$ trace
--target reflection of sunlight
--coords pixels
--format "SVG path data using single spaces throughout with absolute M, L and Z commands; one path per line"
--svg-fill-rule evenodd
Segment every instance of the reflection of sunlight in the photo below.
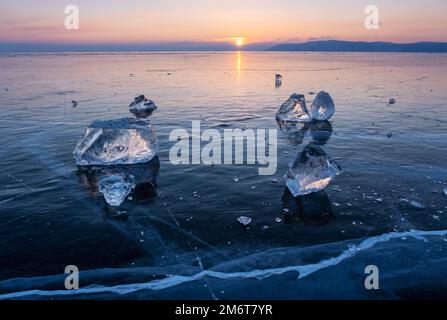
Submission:
M 239 50 L 236 54 L 236 69 L 239 76 L 241 71 L 241 66 L 242 54 Z

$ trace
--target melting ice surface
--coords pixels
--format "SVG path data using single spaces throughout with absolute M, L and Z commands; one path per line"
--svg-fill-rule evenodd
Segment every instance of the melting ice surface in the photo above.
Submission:
M 330 95 L 326 92 L 320 91 L 314 99 L 312 104 L 310 113 L 313 120 L 317 120 L 321 121 L 328 120 L 334 114 L 335 110 L 335 105 Z
M 74 155 L 77 165 L 83 166 L 92 165 L 134 164 L 150 161 L 154 157 L 158 151 L 158 145 L 155 132 L 150 122 L 146 120 L 127 118 L 111 120 L 102 120 L 94 121 L 85 131 L 83 135 L 78 142 L 74 151 Z
M 130 175 L 120 174 L 109 176 L 102 178 L 99 182 L 99 191 L 103 194 L 106 201 L 109 205 L 117 207 L 121 205 L 125 198 L 131 191 L 134 186 L 134 177 Z
M 291 122 L 310 122 L 311 118 L 308 113 L 306 106 L 305 99 L 304 95 L 295 93 L 290 96 L 288 100 L 283 103 L 280 108 L 276 114 L 276 118 L 278 121 Z
M 289 165 L 289 169 L 285 177 L 286 185 L 294 197 L 301 195 L 304 195 L 324 189 L 333 179 L 337 175 L 341 172 L 341 168 L 336 162 L 331 160 L 327 154 L 318 146 L 310 142 L 297 156 L 295 160 Z

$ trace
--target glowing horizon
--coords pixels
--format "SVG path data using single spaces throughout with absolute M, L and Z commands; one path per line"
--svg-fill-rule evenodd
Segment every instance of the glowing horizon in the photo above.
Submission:
M 382 0 L 375 1 L 380 10 L 380 29 L 372 31 L 364 28 L 365 9 L 366 4 L 353 0 L 337 0 L 333 1 L 313 0 L 296 1 L 292 0 L 247 0 L 243 1 L 229 0 L 223 2 L 215 0 L 202 1 L 198 0 L 191 0 L 185 3 L 179 0 L 173 0 L 164 2 L 135 0 L 122 3 L 118 0 L 98 1 L 77 0 L 70 2 L 79 7 L 80 30 L 66 30 L 64 26 L 65 15 L 64 11 L 65 5 L 55 0 L 48 0 L 38 5 L 31 0 L 4 1 L 0 5 L 0 42 L 99 44 L 159 43 L 174 43 L 187 42 L 225 44 L 241 48 L 251 44 L 265 43 L 300 42 L 315 39 L 339 39 L 355 41 L 390 41 L 394 42 L 447 41 L 447 25 L 444 21 L 444 12 L 447 12 L 447 4 L 445 0 L 409 0 L 405 2 L 392 3 Z

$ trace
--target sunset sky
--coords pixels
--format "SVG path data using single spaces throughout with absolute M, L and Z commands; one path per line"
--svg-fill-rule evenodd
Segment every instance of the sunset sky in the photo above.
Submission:
M 220 43 L 243 46 L 258 43 L 301 42 L 313 39 L 331 39 L 405 42 L 428 41 L 447 41 L 447 0 L 441 0 L 311 0 L 156 0 L 131 0 L 127 1 L 109 0 L 71 0 L 66 2 L 59 0 L 33 1 L 29 0 L 2 0 L 0 4 L 0 43 L 11 43 L 106 44 L 178 43 L 183 42 Z M 371 4 L 377 5 L 380 11 L 380 30 L 368 30 L 364 29 L 365 7 Z M 64 26 L 65 13 L 63 8 L 71 3 L 79 7 L 79 30 L 66 30 Z

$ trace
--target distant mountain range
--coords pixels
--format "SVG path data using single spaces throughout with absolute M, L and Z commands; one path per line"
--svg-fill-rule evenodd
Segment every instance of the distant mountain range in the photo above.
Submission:
M 293 51 L 328 52 L 410 52 L 433 53 L 447 53 L 447 42 L 421 42 L 404 44 L 385 42 L 357 42 L 334 40 L 318 40 L 301 43 L 287 43 L 274 45 L 273 43 L 248 43 L 239 48 L 233 44 L 224 42 L 192 42 L 185 41 L 181 42 L 125 43 L 119 44 L 113 43 L 109 44 L 105 43 L 92 44 L 74 43 L 64 43 L 0 42 L 0 53 L 17 52 L 94 52 L 100 51 L 107 52 L 133 52 L 137 51 L 146 52 L 169 51 L 176 51 L 180 52 L 185 51 Z
M 387 42 L 357 42 L 334 40 L 325 40 L 323 41 L 311 41 L 303 43 L 295 43 L 279 44 L 269 48 L 265 51 L 304 51 L 327 52 L 405 52 L 438 53 L 447 52 L 447 42 L 421 42 L 404 44 Z

